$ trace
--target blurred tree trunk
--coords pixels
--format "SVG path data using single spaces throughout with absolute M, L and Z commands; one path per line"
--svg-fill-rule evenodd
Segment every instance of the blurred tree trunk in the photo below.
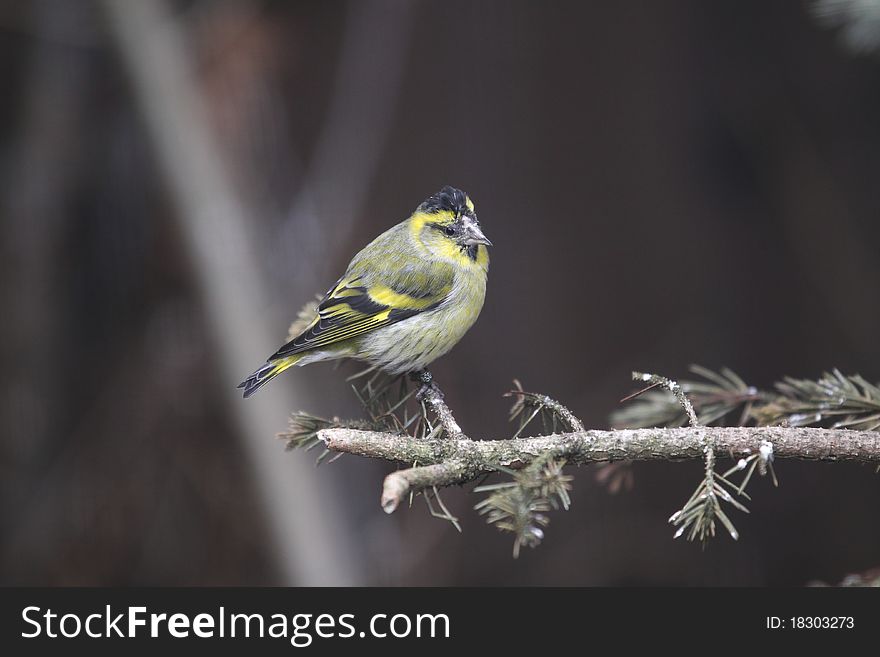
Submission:
M 262 497 L 279 566 L 286 584 L 327 585 L 358 584 L 363 576 L 353 538 L 347 535 L 344 510 L 329 482 L 318 477 L 310 463 L 279 458 L 279 445 L 267 439 L 282 425 L 288 409 L 279 393 L 306 404 L 311 394 L 290 376 L 270 393 L 244 403 L 234 385 L 258 364 L 253 362 L 252 344 L 267 345 L 276 342 L 262 312 L 264 284 L 259 278 L 260 262 L 253 250 L 244 219 L 250 214 L 236 194 L 209 126 L 209 122 L 187 52 L 186 37 L 161 0 L 129 1 L 107 0 L 103 3 L 154 145 L 157 161 L 177 210 L 176 216 L 191 262 L 227 392 L 228 400 Z

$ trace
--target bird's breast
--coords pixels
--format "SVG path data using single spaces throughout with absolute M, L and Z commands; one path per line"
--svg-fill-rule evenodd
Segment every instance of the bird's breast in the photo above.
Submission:
M 477 320 L 484 302 L 486 290 L 486 271 L 457 272 L 448 296 L 438 307 L 365 335 L 360 345 L 361 357 L 373 362 L 392 374 L 421 369 L 453 348 Z

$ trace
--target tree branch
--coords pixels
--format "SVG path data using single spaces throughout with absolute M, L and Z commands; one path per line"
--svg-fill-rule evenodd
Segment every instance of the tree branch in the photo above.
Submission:
M 449 461 L 442 463 L 399 470 L 387 476 L 384 481 L 381 502 L 383 509 L 389 514 L 393 512 L 410 491 L 416 491 L 435 486 L 446 486 L 459 483 L 463 465 L 455 461 Z
M 520 469 L 539 456 L 563 457 L 570 465 L 621 460 L 679 460 L 703 458 L 706 441 L 712 441 L 717 452 L 739 458 L 758 452 L 764 441 L 772 443 L 774 457 L 830 461 L 854 461 L 864 463 L 880 463 L 880 432 L 805 428 L 775 427 L 709 427 L 644 429 L 603 431 L 593 430 L 528 438 L 501 440 L 474 440 L 464 437 L 425 441 L 408 436 L 347 429 L 324 429 L 317 434 L 331 451 L 406 463 L 418 463 L 422 466 L 394 472 L 385 479 L 381 505 L 390 514 L 408 494 L 433 486 L 441 487 L 465 483 L 502 468 Z

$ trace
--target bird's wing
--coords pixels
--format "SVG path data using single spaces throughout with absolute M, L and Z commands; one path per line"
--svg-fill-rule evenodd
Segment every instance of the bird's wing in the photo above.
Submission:
M 347 340 L 436 308 L 447 298 L 452 288 L 454 271 L 447 263 L 431 263 L 405 258 L 403 263 L 395 263 L 395 269 L 377 274 L 355 262 L 348 271 L 328 292 L 319 305 L 318 314 L 302 333 L 279 349 L 269 360 L 274 360 Z

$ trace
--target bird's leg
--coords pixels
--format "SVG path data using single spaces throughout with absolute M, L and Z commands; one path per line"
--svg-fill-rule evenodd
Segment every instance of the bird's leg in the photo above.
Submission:
M 456 421 L 451 411 L 445 402 L 443 393 L 433 380 L 431 373 L 427 369 L 414 372 L 410 375 L 415 382 L 422 384 L 416 396 L 417 400 L 422 401 L 432 409 L 447 436 L 451 438 L 460 438 L 465 437 L 460 427 Z

